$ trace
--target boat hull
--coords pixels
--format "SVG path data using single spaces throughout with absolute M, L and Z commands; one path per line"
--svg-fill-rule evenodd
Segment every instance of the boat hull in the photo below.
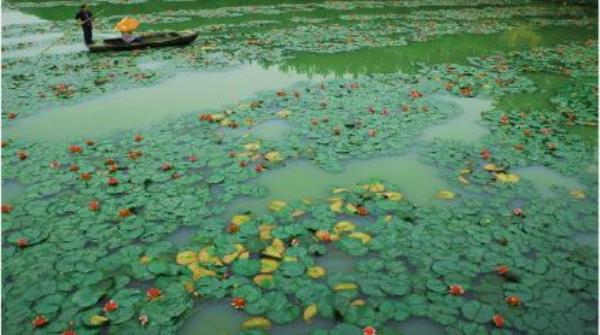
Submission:
M 180 46 L 190 44 L 197 38 L 198 34 L 197 32 L 189 31 L 184 31 L 182 32 L 150 33 L 141 35 L 142 39 L 140 42 L 125 43 L 121 38 L 105 39 L 102 44 L 98 44 L 88 45 L 89 52 L 122 51 L 151 48 L 155 48 L 173 46 Z

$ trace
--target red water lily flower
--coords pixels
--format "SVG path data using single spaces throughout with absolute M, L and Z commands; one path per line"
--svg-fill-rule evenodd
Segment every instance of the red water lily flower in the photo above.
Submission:
M 132 215 L 133 214 L 130 209 L 124 208 L 126 209 L 120 209 L 118 213 L 118 215 L 122 218 L 126 218 Z
M 2 204 L 1 207 L 1 211 L 3 214 L 7 214 L 11 212 L 13 210 L 13 206 L 9 204 Z
M 94 212 L 100 209 L 101 206 L 99 201 L 97 200 L 93 200 L 89 202 L 88 206 L 89 210 Z
M 522 216 L 523 214 L 523 212 L 521 208 L 514 208 L 512 212 L 514 214 L 512 215 L 518 216 Z
M 465 291 L 463 287 L 462 286 L 457 284 L 454 284 L 449 286 L 449 293 L 452 295 L 459 296 L 463 295 Z
M 29 157 L 28 156 L 27 152 L 20 150 L 16 152 L 16 154 L 19 160 L 25 160 Z
M 375 328 L 371 326 L 368 326 L 363 329 L 363 335 L 376 335 L 376 330 Z
M 240 167 L 246 167 L 247 165 L 247 161 L 240 161 L 239 164 Z
M 128 158 L 134 160 L 135 160 L 143 156 L 143 155 L 142 151 L 138 150 L 133 150 L 128 152 Z
M 509 267 L 505 265 L 501 265 L 496 268 L 496 272 L 500 275 L 504 275 L 508 274 L 509 271 Z
M 236 309 L 244 309 L 246 302 L 244 298 L 236 297 L 234 297 L 231 302 L 231 306 L 232 306 Z
M 112 165 L 116 164 L 116 161 L 113 159 L 109 159 L 111 158 L 105 160 L 105 165 Z
M 75 331 L 71 329 L 63 331 L 62 335 L 77 335 Z
M 187 160 L 191 162 L 196 162 L 198 159 L 198 157 L 194 155 L 191 155 L 187 157 Z
M 170 163 L 166 162 L 161 165 L 161 170 L 166 171 L 170 170 L 172 169 L 172 165 Z
M 411 90 L 410 96 L 414 99 L 422 97 L 424 95 L 421 92 L 414 90 L 412 92 Z
M 280 97 L 286 96 L 286 92 L 284 91 L 280 91 L 282 90 L 278 91 L 277 90 L 276 94 L 279 98 Z
M 499 314 L 495 314 L 492 318 L 492 321 L 497 328 L 501 328 L 504 326 L 505 322 L 505 320 L 503 316 Z
M 454 85 L 452 83 L 448 82 L 444 84 L 445 89 L 448 91 L 452 90 L 452 89 Z
M 9 112 L 8 114 L 7 112 L 7 118 L 10 119 L 11 119 L 11 120 L 16 118 L 17 114 L 13 112 Z
M 25 238 L 18 238 L 15 243 L 17 247 L 21 248 L 25 248 L 29 246 L 29 243 L 27 239 Z
M 55 160 L 53 161 L 49 164 L 49 166 L 50 168 L 57 169 L 61 167 L 61 163 Z
M 178 179 L 182 177 L 182 174 L 178 173 L 179 172 L 174 172 L 171 176 L 172 179 Z
M 109 172 L 112 173 L 116 172 L 119 168 L 117 164 L 113 164 L 108 166 Z
M 260 173 L 266 170 L 265 168 L 262 164 L 258 164 L 255 168 L 255 171 L 259 173 Z
M 504 125 L 508 125 L 510 122 L 509 117 L 506 115 L 502 115 L 500 119 L 500 123 Z
M 143 314 L 138 317 L 138 320 L 141 326 L 145 326 L 149 321 L 149 319 L 147 315 L 146 315 Z
M 357 214 L 361 216 L 365 216 L 368 215 L 368 211 L 367 208 L 361 206 L 357 206 Z
M 521 301 L 519 297 L 517 296 L 507 296 L 505 299 L 506 303 L 512 306 L 519 306 L 521 303 Z
M 43 315 L 37 315 L 32 321 L 33 326 L 37 328 L 43 327 L 44 326 L 48 323 L 48 319 Z
M 480 154 L 482 159 L 487 160 L 489 160 L 491 158 L 492 154 L 490 150 L 488 149 L 483 149 Z
M 332 242 L 332 238 L 330 233 L 326 231 L 317 231 L 315 234 L 315 235 L 321 242 L 328 243 Z
M 211 122 L 213 121 L 213 119 L 212 115 L 208 114 L 200 114 L 198 117 L 200 121 L 204 121 Z
M 88 181 L 91 180 L 92 176 L 93 175 L 89 172 L 83 172 L 81 173 L 80 174 L 80 179 L 84 181 Z
M 89 139 L 85 141 L 86 145 L 90 146 L 94 146 L 95 145 L 95 141 Z
M 359 84 L 357 83 L 350 83 L 349 86 L 350 89 L 357 89 L 359 88 Z
M 80 153 L 82 152 L 82 148 L 78 145 L 71 145 L 68 147 L 68 151 L 71 153 Z
M 111 177 L 110 177 L 107 182 L 109 186 L 117 186 L 119 184 L 119 180 L 117 178 Z
M 7 147 L 8 146 L 8 142 L 6 141 L 0 141 L 0 147 L 3 148 Z
M 153 300 L 161 296 L 162 295 L 162 291 L 160 289 L 152 287 L 153 288 L 149 288 L 146 293 L 149 299 L 149 300 Z
M 231 223 L 227 226 L 226 230 L 228 233 L 233 234 L 239 231 L 239 226 Z
M 107 301 L 104 306 L 103 309 L 104 312 L 110 312 L 115 310 L 118 308 L 118 304 L 114 300 L 110 299 L 112 300 Z
M 461 96 L 462 95 L 466 97 L 471 97 L 473 94 L 473 92 L 471 88 L 467 86 L 460 89 Z
M 144 137 L 139 134 L 136 134 L 133 139 L 134 139 L 135 142 L 139 142 L 143 141 Z
M 75 164 L 71 164 L 69 167 L 69 171 L 72 172 L 76 172 L 80 169 L 78 165 Z

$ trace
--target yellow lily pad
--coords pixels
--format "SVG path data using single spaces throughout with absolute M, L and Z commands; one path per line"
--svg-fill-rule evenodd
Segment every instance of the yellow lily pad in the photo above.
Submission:
M 438 199 L 449 200 L 454 199 L 456 195 L 454 194 L 456 193 L 446 190 L 442 190 L 438 192 L 436 196 Z
M 520 177 L 518 175 L 510 173 L 495 173 L 496 180 L 503 183 L 515 183 L 519 181 L 520 179 Z
M 470 184 L 469 180 L 468 180 L 464 177 L 463 176 L 459 176 L 458 179 L 461 183 L 466 184 Z
M 277 151 L 272 151 L 265 154 L 266 161 L 267 160 L 271 162 L 278 162 L 283 160 L 283 157 L 281 153 Z
M 284 109 L 284 110 L 279 111 L 275 114 L 279 117 L 282 118 L 288 118 L 291 114 L 292 113 L 288 110 Z
M 332 191 L 333 194 L 337 194 L 342 193 L 347 191 L 347 189 L 345 188 L 336 188 L 332 190 Z
M 501 171 L 504 169 L 494 165 L 496 164 L 488 164 L 484 165 L 484 169 L 487 171 L 495 172 L 496 171 Z
M 296 210 L 292 213 L 292 217 L 296 218 L 304 215 L 306 212 L 302 210 Z
M 350 213 L 356 213 L 357 211 L 357 207 L 350 203 L 349 202 L 346 206 L 347 211 Z
M 275 260 L 271 259 L 261 259 L 261 273 L 271 273 L 275 271 L 276 271 L 279 266 L 279 262 Z
M 364 189 L 370 191 L 370 192 L 379 193 L 384 191 L 385 190 L 385 186 L 383 184 L 379 183 L 376 183 L 372 184 L 368 184 L 364 186 Z
M 314 317 L 317 314 L 318 310 L 317 305 L 313 303 L 306 308 L 303 313 L 303 318 L 305 322 L 310 322 Z
M 216 272 L 205 268 L 199 265 L 194 263 L 195 264 L 189 264 L 188 267 L 192 272 L 193 276 L 192 277 L 193 280 L 197 280 L 203 277 L 212 276 L 216 276 Z
M 355 230 L 356 226 L 350 221 L 340 221 L 335 224 L 334 229 L 338 234 L 346 232 L 351 232 Z
M 361 306 L 365 305 L 365 301 L 362 299 L 357 299 L 351 302 L 351 306 Z
M 88 322 L 90 325 L 95 326 L 99 326 L 104 324 L 109 321 L 109 318 L 99 315 L 93 315 L 89 318 Z
M 249 151 L 255 151 L 259 149 L 260 147 L 260 143 L 256 142 L 252 142 L 254 143 L 248 143 L 244 145 L 244 148 Z
M 246 215 L 236 215 L 232 217 L 231 223 L 239 226 L 251 220 L 250 216 Z
M 182 265 L 186 265 L 198 262 L 197 253 L 193 251 L 182 251 L 177 254 L 176 259 L 177 264 Z
M 460 172 L 458 173 L 463 174 L 469 174 L 473 171 L 469 168 L 465 168 L 458 171 Z
M 253 317 L 243 322 L 242 327 L 242 329 L 246 330 L 253 329 L 269 329 L 272 325 L 270 321 L 267 319 L 263 317 Z
M 285 201 L 275 200 L 273 201 L 271 201 L 268 205 L 268 209 L 274 212 L 277 212 L 284 208 L 287 204 Z
M 401 193 L 395 192 L 384 192 L 383 195 L 388 199 L 394 201 L 401 201 L 403 197 Z
M 253 278 L 253 282 L 257 285 L 261 287 L 263 287 L 265 286 L 273 280 L 273 276 L 268 274 L 259 274 Z
M 586 196 L 583 190 L 572 190 L 571 192 L 570 190 L 570 195 L 574 198 L 578 199 L 582 199 L 586 198 Z
M 340 198 L 331 198 L 330 201 L 330 210 L 333 212 L 337 213 L 341 213 L 342 210 L 343 202 Z
M 359 232 L 354 232 L 350 234 L 349 233 L 348 237 L 357 239 L 361 240 L 362 243 L 365 244 L 369 243 L 371 240 L 372 239 L 370 235 L 365 233 Z
M 198 260 L 200 263 L 207 264 L 222 265 L 222 264 L 221 260 L 217 257 L 210 254 L 208 246 L 204 248 L 199 251 L 198 256 Z
M 322 277 L 326 274 L 326 270 L 323 267 L 319 266 L 315 266 L 308 268 L 307 273 L 307 275 L 311 278 L 316 279 Z
M 264 224 L 259 226 L 259 235 L 261 240 L 270 240 L 272 239 L 271 232 L 274 227 L 275 229 L 275 225 Z
M 336 285 L 332 288 L 336 291 L 353 290 L 354 290 L 358 288 L 358 286 L 354 283 L 341 283 Z
M 281 259 L 284 251 L 285 251 L 285 247 L 283 242 L 279 239 L 273 239 L 272 244 L 266 248 L 263 252 L 263 256 L 264 255 L 274 258 Z

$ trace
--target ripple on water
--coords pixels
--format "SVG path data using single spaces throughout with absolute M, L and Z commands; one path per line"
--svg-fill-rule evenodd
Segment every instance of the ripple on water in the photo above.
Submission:
M 401 193 L 409 200 L 418 204 L 426 204 L 433 200 L 435 195 L 439 190 L 447 188 L 446 183 L 438 177 L 436 169 L 419 161 L 417 154 L 408 154 L 406 155 L 374 158 L 366 160 L 353 160 L 347 161 L 342 172 L 336 173 L 325 171 L 311 162 L 302 160 L 290 162 L 284 167 L 262 174 L 250 182 L 257 186 L 264 187 L 269 191 L 267 197 L 256 199 L 242 198 L 237 200 L 229 206 L 229 213 L 251 211 L 260 213 L 265 211 L 268 203 L 273 200 L 295 201 L 305 198 L 327 198 L 332 186 L 350 185 L 373 178 L 381 179 L 385 183 L 390 183 L 396 185 Z
M 512 172 L 533 183 L 535 189 L 540 195 L 548 197 L 556 194 L 553 190 L 553 186 L 563 187 L 572 190 L 579 189 L 584 190 L 585 186 L 579 182 L 576 178 L 563 176 L 559 173 L 544 166 L 535 166 L 533 167 L 527 167 L 512 169 Z

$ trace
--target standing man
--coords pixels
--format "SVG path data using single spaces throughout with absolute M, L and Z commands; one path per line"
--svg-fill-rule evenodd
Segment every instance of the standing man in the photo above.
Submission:
M 82 27 L 83 31 L 85 44 L 89 45 L 94 43 L 92 39 L 92 21 L 93 15 L 91 11 L 89 11 L 87 4 L 82 4 L 80 11 L 76 14 L 75 18 L 78 24 Z

